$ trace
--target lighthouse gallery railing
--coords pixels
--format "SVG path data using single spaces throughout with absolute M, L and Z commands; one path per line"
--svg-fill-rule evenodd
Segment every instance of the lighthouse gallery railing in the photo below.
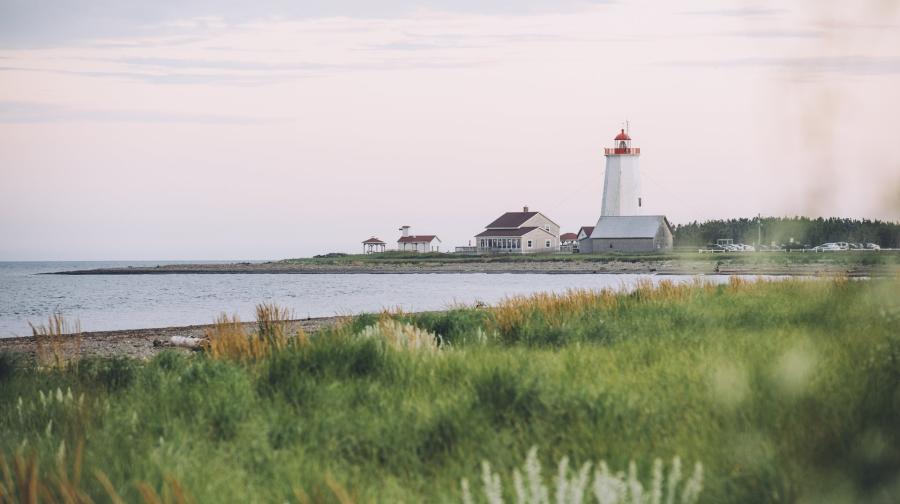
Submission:
M 640 155 L 640 148 L 605 148 L 604 150 L 606 155 L 626 154 L 629 155 Z

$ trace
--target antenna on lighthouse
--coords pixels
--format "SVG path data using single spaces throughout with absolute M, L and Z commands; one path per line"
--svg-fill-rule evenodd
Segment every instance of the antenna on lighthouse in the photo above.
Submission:
M 625 123 L 625 130 L 626 134 L 630 134 L 630 125 L 628 120 L 626 120 Z

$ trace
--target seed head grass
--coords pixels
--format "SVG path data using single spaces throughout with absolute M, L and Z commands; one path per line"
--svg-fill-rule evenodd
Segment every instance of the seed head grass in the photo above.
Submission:
M 77 363 L 80 353 L 82 341 L 80 322 L 70 323 L 60 312 L 50 315 L 46 324 L 33 325 L 29 322 L 36 345 L 36 358 L 39 366 L 44 367 L 62 369 L 70 363 Z

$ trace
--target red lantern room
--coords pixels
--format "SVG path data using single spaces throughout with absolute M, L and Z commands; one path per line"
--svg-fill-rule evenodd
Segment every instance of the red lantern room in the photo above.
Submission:
M 614 139 L 614 147 L 605 149 L 605 155 L 640 155 L 640 148 L 631 148 L 631 138 L 622 128 L 620 132 Z

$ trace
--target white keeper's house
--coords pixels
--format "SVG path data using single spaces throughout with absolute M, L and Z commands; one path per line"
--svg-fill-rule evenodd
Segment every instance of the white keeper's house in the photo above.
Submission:
M 400 227 L 401 236 L 397 241 L 398 247 L 398 251 L 417 252 L 439 252 L 441 241 L 436 235 L 411 235 L 409 232 L 411 226 L 405 225 Z
M 530 211 L 526 205 L 521 212 L 507 212 L 486 226 L 485 230 L 475 236 L 478 254 L 492 254 L 503 253 L 514 254 L 547 253 L 558 252 L 560 245 L 560 226 L 541 213 Z

